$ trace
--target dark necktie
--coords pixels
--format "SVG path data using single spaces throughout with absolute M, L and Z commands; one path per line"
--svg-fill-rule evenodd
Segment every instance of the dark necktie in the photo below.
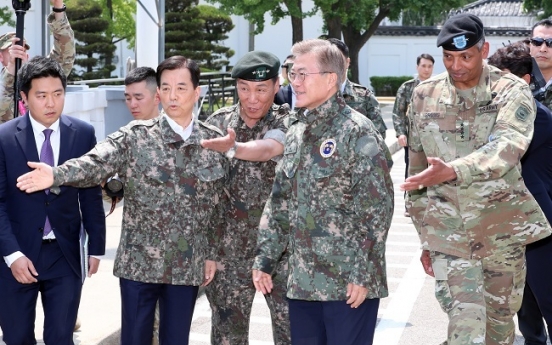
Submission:
M 53 131 L 52 129 L 45 129 L 43 132 L 45 136 L 45 139 L 42 146 L 40 154 L 40 161 L 54 167 L 54 158 L 53 151 L 50 140 L 50 137 Z M 46 217 L 43 236 L 47 236 L 52 230 L 48 217 Z M 49 189 L 46 189 L 44 193 L 49 194 Z

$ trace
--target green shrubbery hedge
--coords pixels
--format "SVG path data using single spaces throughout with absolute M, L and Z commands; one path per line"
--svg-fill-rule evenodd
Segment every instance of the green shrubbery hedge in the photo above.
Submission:
M 413 79 L 413 76 L 374 76 L 370 77 L 371 85 L 374 90 L 376 96 L 396 96 L 397 90 L 402 84 L 408 80 Z

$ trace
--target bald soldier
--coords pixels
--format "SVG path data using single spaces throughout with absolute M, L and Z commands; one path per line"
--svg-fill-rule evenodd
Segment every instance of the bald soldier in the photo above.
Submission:
M 255 255 L 260 218 L 266 201 L 270 193 L 275 174 L 275 167 L 283 152 L 288 114 L 290 110 L 288 104 L 280 105 L 273 104 L 274 97 L 279 88 L 279 60 L 274 54 L 260 51 L 254 51 L 246 54 L 237 62 L 232 71 L 232 77 L 236 79 L 237 92 L 239 100 L 238 104 L 220 109 L 205 121 L 225 132 L 228 128 L 227 145 L 217 148 L 222 152 L 227 152 L 230 162 L 230 177 L 225 189 L 230 198 L 225 211 L 225 224 L 217 259 L 217 274 L 215 280 L 206 290 L 212 311 L 212 323 L 211 344 L 241 345 L 248 344 L 248 328 L 255 288 L 251 279 L 251 269 Z M 287 278 L 287 252 L 277 261 L 274 276 L 274 289 L 270 295 L 264 295 L 271 312 L 274 345 L 291 345 L 287 299 L 285 298 Z M 207 147 L 212 147 L 220 139 L 215 139 L 202 143 Z
M 437 39 L 437 45 L 443 49 L 443 60 L 447 72 L 422 82 L 415 88 L 408 114 L 411 123 L 409 176 L 400 188 L 407 191 L 409 211 L 424 248 L 421 260 L 426 272 L 435 277 L 437 299 L 449 318 L 448 345 L 482 344 L 491 345 L 513 344 L 515 338 L 513 317 L 520 307 L 525 281 L 525 245 L 551 235 L 551 229 L 542 211 L 525 185 L 521 175 L 520 159 L 526 151 L 533 135 L 535 114 L 535 103 L 528 85 L 518 78 L 485 63 L 490 47 L 485 40 L 483 25 L 479 18 L 470 14 L 461 14 L 450 18 L 445 22 Z

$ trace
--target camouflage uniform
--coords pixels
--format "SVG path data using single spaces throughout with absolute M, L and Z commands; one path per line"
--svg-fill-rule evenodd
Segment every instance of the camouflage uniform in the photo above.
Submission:
M 394 128 L 396 133 L 396 137 L 399 137 L 400 135 L 404 135 L 408 137 L 409 127 L 409 121 L 407 115 L 407 111 L 410 104 L 412 94 L 414 89 L 420 82 L 419 78 L 415 78 L 407 81 L 401 85 L 397 92 L 396 96 L 392 115 Z
M 225 214 L 226 222 L 217 259 L 218 272 L 216 277 L 206 290 L 213 314 L 211 337 L 211 343 L 215 345 L 224 344 L 248 344 L 249 321 L 253 299 L 256 291 L 251 278 L 251 269 L 255 255 L 258 233 L 258 226 L 263 208 L 270 193 L 275 173 L 276 161 L 256 162 L 233 159 L 230 164 L 230 179 L 225 189 L 231 200 Z M 240 116 L 240 102 L 236 105 L 221 109 L 212 115 L 206 122 L 224 131 L 229 127 L 236 131 L 236 141 L 241 142 L 270 138 L 284 144 L 287 120 L 290 110 L 287 104 L 281 106 L 273 105 L 268 114 L 257 122 L 253 128 L 248 127 Z M 287 277 L 287 253 L 279 260 L 273 277 L 274 288 L 270 295 L 264 295 L 271 312 L 274 344 L 279 345 L 291 345 L 287 297 L 285 297 Z
M 199 286 L 204 281 L 204 267 L 206 259 L 214 260 L 222 222 L 222 190 L 227 172 L 227 161 L 223 155 L 200 147 L 200 140 L 217 137 L 221 134 L 216 128 L 194 121 L 192 135 L 185 141 L 173 131 L 166 119 L 161 117 L 145 121 L 134 121 L 109 136 L 86 155 L 69 161 L 54 169 L 54 186 L 65 185 L 86 187 L 96 185 L 117 173 L 124 182 L 125 199 L 121 237 L 114 265 L 114 275 L 121 278 L 146 283 Z
M 257 254 L 253 268 L 268 273 L 272 273 L 281 254 L 287 246 L 290 254 L 288 288 L 287 296 L 291 299 L 318 301 L 345 301 L 348 282 L 368 288 L 368 299 L 380 298 L 388 295 L 384 252 L 386 239 L 393 212 L 393 185 L 389 172 L 392 162 L 391 155 L 370 121 L 346 105 L 338 93 L 317 108 L 306 112 L 302 109 L 291 119 L 287 134 L 284 156 L 277 168 L 272 193 L 267 202 L 261 219 Z
M 411 122 L 409 176 L 415 175 L 427 168 L 427 157 L 438 157 L 451 164 L 457 175 L 457 179 L 408 193 L 410 214 L 420 236 L 423 247 L 430 250 L 436 281 L 436 296 L 443 310 L 449 314 L 448 344 L 512 344 L 514 340 L 514 324 L 512 318 L 520 306 L 525 279 L 524 246 L 550 235 L 550 226 L 535 200 L 526 188 L 520 173 L 520 159 L 530 143 L 535 115 L 535 104 L 528 86 L 517 78 L 485 64 L 478 85 L 472 90 L 456 90 L 447 72 L 421 83 L 415 88 L 408 116 Z
M 378 102 L 373 92 L 364 86 L 354 83 L 347 79 L 345 82 L 345 86 L 342 93 L 346 104 L 358 112 L 364 115 L 372 121 L 378 133 L 385 139 L 386 135 L 386 130 L 387 128 L 383 120 Z
M 55 15 L 52 11 L 47 18 L 48 26 L 54 37 L 54 44 L 48 56 L 59 62 L 65 73 L 68 76 L 72 69 L 75 58 L 75 45 L 74 34 L 66 15 L 59 21 L 55 19 Z M 0 81 L 3 86 L 0 96 L 0 104 L 1 124 L 13 118 L 14 108 L 14 76 L 9 73 L 5 67 L 0 72 Z

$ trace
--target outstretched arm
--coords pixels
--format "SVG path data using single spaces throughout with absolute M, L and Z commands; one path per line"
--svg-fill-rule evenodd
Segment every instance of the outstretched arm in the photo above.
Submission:
M 53 185 L 54 180 L 52 167 L 45 163 L 33 162 L 28 162 L 29 167 L 36 169 L 30 172 L 20 176 L 17 180 L 17 186 L 19 189 L 28 193 L 31 193 L 49 188 Z
M 217 152 L 226 153 L 235 146 L 236 146 L 235 158 L 248 161 L 267 161 L 282 154 L 283 154 L 284 145 L 276 140 L 269 138 L 251 141 L 243 143 L 239 142 L 236 142 L 236 134 L 234 130 L 230 128 L 227 129 L 228 134 L 224 137 L 211 139 L 202 141 L 201 145 L 205 148 L 217 151 Z

